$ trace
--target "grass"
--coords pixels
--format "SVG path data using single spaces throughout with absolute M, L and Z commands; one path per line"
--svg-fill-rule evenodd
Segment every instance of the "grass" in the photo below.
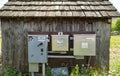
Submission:
M 1 36 L 0 39 L 0 48 L 1 50 L 2 41 Z
M 120 49 L 120 36 L 111 36 L 110 47 L 112 49 Z
M 110 47 L 110 72 L 115 76 L 120 76 L 120 36 L 111 36 Z

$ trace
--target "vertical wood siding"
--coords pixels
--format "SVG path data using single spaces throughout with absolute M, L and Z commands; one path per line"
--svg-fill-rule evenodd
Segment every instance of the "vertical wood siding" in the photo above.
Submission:
M 108 19 L 104 19 L 82 18 L 84 19 L 78 18 L 3 18 L 1 19 L 2 31 L 2 59 L 3 68 L 5 68 L 7 66 L 11 66 L 15 68 L 19 71 L 26 72 L 28 72 L 28 55 L 27 46 L 27 32 L 57 32 L 61 31 L 66 32 L 78 32 L 85 31 L 89 32 L 90 31 L 94 31 L 97 35 L 97 41 L 96 48 L 97 54 L 96 59 L 96 63 L 103 66 L 109 67 L 109 52 L 110 34 L 110 23 L 108 23 Z

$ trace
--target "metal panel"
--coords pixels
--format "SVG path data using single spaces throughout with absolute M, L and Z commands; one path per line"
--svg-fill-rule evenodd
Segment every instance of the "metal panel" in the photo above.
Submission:
M 96 54 L 95 49 L 96 51 L 96 35 L 94 34 L 75 34 L 74 37 L 74 55 L 79 56 L 95 56 Z
M 37 63 L 30 63 L 29 66 L 29 72 L 39 72 L 39 64 Z
M 52 35 L 52 51 L 68 51 L 68 35 Z
M 45 35 L 28 35 L 28 59 L 29 63 L 46 63 L 47 61 L 47 49 L 48 45 L 47 38 L 49 36 Z

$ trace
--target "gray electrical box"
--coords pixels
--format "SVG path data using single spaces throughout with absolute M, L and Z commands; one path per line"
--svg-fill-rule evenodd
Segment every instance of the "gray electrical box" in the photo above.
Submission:
M 96 48 L 96 34 L 75 34 L 74 37 L 74 55 L 77 56 L 95 56 L 96 54 L 96 50 L 95 52 Z
M 30 35 L 29 33 L 28 38 L 28 62 L 31 63 L 47 63 L 47 54 L 48 48 L 47 50 L 48 46 L 48 35 Z

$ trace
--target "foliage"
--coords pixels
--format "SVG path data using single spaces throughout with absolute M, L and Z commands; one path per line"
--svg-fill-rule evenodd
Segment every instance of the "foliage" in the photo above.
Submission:
M 117 20 L 115 24 L 116 28 L 115 26 L 115 30 L 120 32 L 120 18 L 118 19 Z
M 108 76 L 108 74 L 105 68 L 101 68 L 89 67 L 88 71 L 88 75 L 86 76 Z
M 67 67 L 68 65 L 69 64 L 62 63 L 61 66 L 63 67 Z
M 71 76 L 108 76 L 108 74 L 105 68 L 101 68 L 89 67 L 88 69 L 84 66 L 81 67 L 81 69 L 79 69 L 78 63 L 75 67 L 75 69 L 74 67 L 70 75 Z
M 112 22 L 112 32 L 116 31 L 116 27 L 115 22 Z
M 87 69 L 84 65 L 83 63 L 82 66 L 80 70 L 81 75 L 83 75 L 83 76 L 87 74 Z
M 112 22 L 112 32 L 116 31 L 120 32 L 120 18 L 118 18 L 116 22 Z
M 3 75 L 4 76 L 22 76 L 22 74 L 18 72 L 17 72 L 13 69 L 9 67 L 8 66 L 5 70 L 5 71 Z
M 46 72 L 46 76 L 54 76 L 51 74 L 51 70 L 50 66 L 47 65 Z
M 80 73 L 78 63 L 72 71 L 70 75 L 71 76 L 80 76 Z

